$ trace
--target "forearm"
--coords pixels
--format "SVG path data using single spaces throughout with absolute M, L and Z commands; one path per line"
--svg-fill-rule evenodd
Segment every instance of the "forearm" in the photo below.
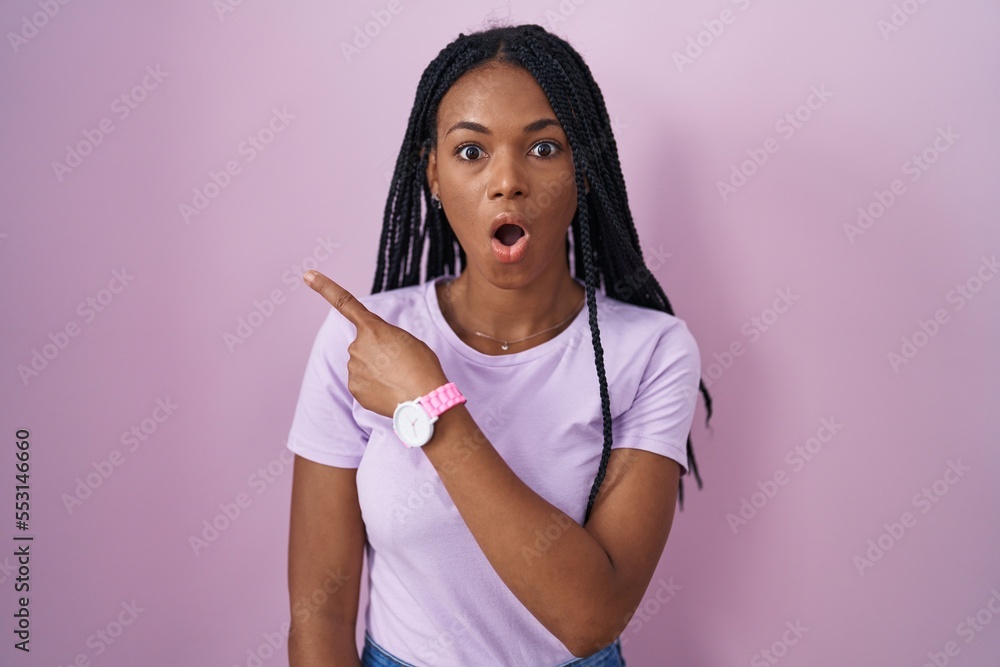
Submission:
M 319 614 L 313 614 L 307 620 L 293 623 L 289 631 L 288 644 L 289 667 L 360 667 L 360 659 L 356 645 L 354 625 L 348 626 L 326 618 Z
M 572 650 L 607 632 L 603 619 L 611 617 L 615 598 L 615 569 L 605 550 L 588 531 L 521 481 L 480 430 L 463 404 L 444 412 L 436 424 L 432 440 L 422 448 L 440 476 L 455 505 L 491 565 L 510 590 L 539 621 Z

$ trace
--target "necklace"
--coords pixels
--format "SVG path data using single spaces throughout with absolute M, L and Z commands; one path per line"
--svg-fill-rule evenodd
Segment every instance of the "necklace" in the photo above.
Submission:
M 505 351 L 509 349 L 509 345 L 521 342 L 538 336 L 558 328 L 564 325 L 575 317 L 586 301 L 586 295 L 580 305 L 575 308 L 570 316 L 558 324 L 533 334 L 516 340 L 512 340 L 497 338 L 478 331 L 467 330 L 456 324 L 463 331 L 501 343 L 501 349 Z M 452 281 L 448 281 L 446 288 L 449 303 L 453 303 L 451 296 L 451 285 Z

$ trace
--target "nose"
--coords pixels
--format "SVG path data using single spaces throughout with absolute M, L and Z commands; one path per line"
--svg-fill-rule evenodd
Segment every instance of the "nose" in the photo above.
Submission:
M 489 199 L 524 197 L 528 195 L 528 186 L 523 163 L 515 151 L 499 151 L 491 160 L 491 170 L 489 184 Z

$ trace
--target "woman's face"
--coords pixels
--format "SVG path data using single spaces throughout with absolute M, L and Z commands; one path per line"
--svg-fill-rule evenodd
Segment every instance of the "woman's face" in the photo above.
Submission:
M 491 65 L 463 74 L 442 98 L 437 115 L 437 143 L 430 154 L 426 174 L 431 192 L 438 194 L 453 231 L 466 254 L 468 267 L 494 285 L 507 288 L 522 287 L 544 274 L 568 272 L 565 249 L 566 233 L 578 205 L 572 154 L 566 137 L 541 87 L 530 73 L 514 65 Z

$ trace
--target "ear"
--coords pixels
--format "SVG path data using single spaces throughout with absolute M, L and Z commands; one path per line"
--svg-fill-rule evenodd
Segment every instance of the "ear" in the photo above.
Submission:
M 440 195 L 438 184 L 438 180 L 436 160 L 436 150 L 432 147 L 428 157 L 428 161 L 425 174 L 429 188 L 432 194 L 437 193 L 439 197 Z M 421 149 L 421 158 L 423 157 L 424 153 L 427 149 L 425 147 Z

